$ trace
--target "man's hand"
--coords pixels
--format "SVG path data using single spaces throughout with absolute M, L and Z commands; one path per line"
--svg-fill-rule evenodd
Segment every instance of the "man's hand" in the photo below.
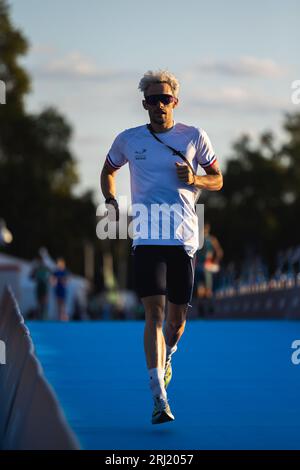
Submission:
M 195 179 L 194 175 L 191 170 L 187 164 L 183 163 L 176 162 L 175 164 L 178 177 L 179 177 L 180 181 L 184 182 L 189 185 L 195 184 L 194 183 Z
M 108 219 L 111 221 L 119 221 L 119 208 L 118 203 L 116 199 L 112 197 L 105 199 L 105 204 L 108 211 Z

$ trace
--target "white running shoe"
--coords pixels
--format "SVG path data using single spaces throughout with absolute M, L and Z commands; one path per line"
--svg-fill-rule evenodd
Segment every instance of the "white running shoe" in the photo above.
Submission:
M 152 415 L 152 424 L 159 424 L 171 421 L 173 421 L 175 418 L 172 413 L 169 405 L 167 400 L 163 399 L 164 398 L 155 397 L 154 402 L 154 409 Z

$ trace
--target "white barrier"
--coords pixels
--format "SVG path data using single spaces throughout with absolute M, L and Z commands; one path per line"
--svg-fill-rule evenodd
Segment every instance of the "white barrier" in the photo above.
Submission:
M 66 450 L 79 449 L 79 445 L 75 436 L 69 427 L 64 417 L 54 393 L 45 378 L 40 365 L 35 355 L 32 341 L 11 289 L 5 288 L 0 308 L 0 339 L 6 343 L 6 364 L 0 366 L 0 448 L 7 450 Z
M 218 318 L 261 318 L 270 319 L 275 318 L 300 319 L 300 287 L 296 287 L 280 289 L 241 295 L 235 295 L 231 297 L 225 297 L 220 299 L 216 298 L 209 300 L 199 301 L 200 306 L 202 305 L 203 316 L 208 316 Z

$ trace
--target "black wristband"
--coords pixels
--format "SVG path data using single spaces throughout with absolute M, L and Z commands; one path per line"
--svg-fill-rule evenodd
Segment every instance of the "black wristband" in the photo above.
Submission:
M 114 201 L 116 201 L 117 202 L 115 198 L 113 197 L 109 197 L 105 199 L 105 204 L 108 204 Z

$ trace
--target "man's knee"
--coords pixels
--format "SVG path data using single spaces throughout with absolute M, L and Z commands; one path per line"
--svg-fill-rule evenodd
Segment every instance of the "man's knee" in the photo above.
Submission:
M 188 306 L 186 305 L 179 305 L 171 304 L 171 306 L 169 302 L 168 308 L 167 323 L 169 327 L 173 330 L 177 331 L 184 327 L 186 322 L 187 310 Z
M 177 332 L 181 330 L 182 331 L 183 331 L 185 327 L 186 320 L 185 318 L 182 318 L 178 319 L 171 319 L 167 321 L 168 326 L 172 331 Z
M 152 325 L 160 327 L 162 327 L 164 320 L 164 305 L 162 302 L 153 300 L 144 304 L 145 309 L 145 313 L 146 323 Z

